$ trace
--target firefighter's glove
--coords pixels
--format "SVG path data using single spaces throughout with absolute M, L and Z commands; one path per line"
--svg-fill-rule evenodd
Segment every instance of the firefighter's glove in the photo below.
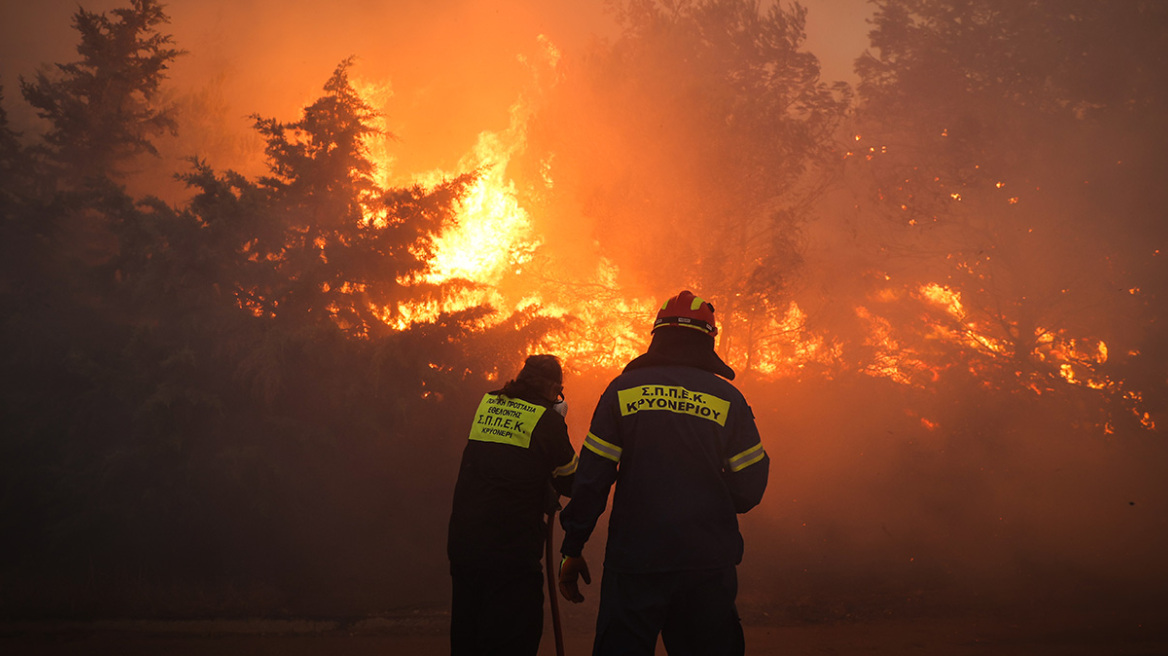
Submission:
M 587 563 L 582 555 L 577 557 L 564 556 L 561 562 L 559 576 L 559 589 L 562 596 L 569 601 L 576 603 L 584 602 L 584 596 L 580 593 L 577 579 L 582 577 L 585 584 L 590 584 L 591 578 Z

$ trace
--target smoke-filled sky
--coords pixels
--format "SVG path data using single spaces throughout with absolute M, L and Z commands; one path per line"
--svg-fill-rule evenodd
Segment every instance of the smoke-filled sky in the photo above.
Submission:
M 949 575 L 963 561 L 972 576 L 982 572 L 969 564 L 987 560 L 1004 579 L 1029 570 L 1072 581 L 1115 574 L 1121 581 L 1138 580 L 1156 547 L 1164 543 L 1162 478 L 1152 469 L 1163 460 L 1163 446 L 1143 438 L 1121 449 L 1112 441 L 1074 442 L 1049 430 L 1055 419 L 1021 404 L 1015 416 L 985 418 L 983 408 L 926 398 L 940 416 L 915 416 L 881 399 L 866 399 L 845 408 L 819 407 L 825 397 L 844 398 L 849 392 L 825 382 L 822 388 L 803 387 L 804 398 L 760 399 L 756 408 L 778 467 L 766 509 L 746 520 L 752 535 L 767 536 L 752 547 L 758 571 L 770 565 L 764 554 L 782 551 L 790 561 L 833 573 L 864 569 L 881 558 L 905 569 L 885 572 L 891 577 L 914 581 L 910 568 L 932 567 Z M 359 85 L 384 85 L 391 93 L 382 107 L 388 127 L 396 136 L 393 177 L 400 179 L 436 170 L 455 172 L 482 132 L 506 130 L 511 108 L 532 83 L 533 70 L 522 61 L 539 55 L 541 34 L 570 62 L 584 56 L 592 39 L 613 35 L 614 27 L 602 0 L 334 0 L 174 0 L 166 5 L 176 46 L 189 52 L 173 64 L 169 86 L 186 114 L 179 117 L 180 143 L 162 147 L 169 161 L 160 168 L 165 176 L 182 168 L 181 157 L 199 154 L 216 169 L 239 168 L 252 175 L 264 147 L 251 129 L 251 113 L 291 122 L 321 93 L 321 87 L 342 59 L 357 57 L 351 75 Z M 4 104 L 17 130 L 27 125 L 31 115 L 19 92 L 18 76 L 31 77 L 42 64 L 77 61 L 77 34 L 70 26 L 76 0 L 0 1 L 0 80 L 5 92 Z M 865 50 L 870 8 L 864 0 L 807 0 L 807 50 L 820 58 L 823 80 L 855 82 L 851 63 Z M 578 399 L 573 436 L 580 435 L 594 395 Z M 673 230 L 675 219 L 664 206 L 659 217 L 637 219 Z M 94 12 L 126 6 L 125 0 L 81 2 Z M 607 160 L 599 155 L 578 165 L 590 173 L 602 171 Z M 834 270 L 852 273 L 857 264 L 820 266 L 818 283 Z M 637 262 L 647 241 L 629 244 L 634 253 L 618 264 Z M 1128 560 L 1114 561 L 1107 552 L 1119 546 L 1127 550 Z M 661 174 L 661 188 L 674 194 L 676 178 Z M 646 286 L 635 291 L 651 297 L 674 291 Z M 549 233 L 546 244 L 555 248 L 557 235 Z M 1019 278 L 1033 279 L 1029 265 Z M 581 236 L 561 234 L 561 243 Z
M 473 145 L 479 132 L 506 128 L 509 109 L 531 77 L 521 58 L 536 52 L 538 35 L 545 35 L 568 59 L 581 54 L 591 40 L 613 34 L 613 20 L 601 0 L 495 0 L 345 0 L 324 3 L 317 0 L 174 0 L 165 4 L 176 46 L 189 52 L 172 66 L 170 87 L 180 94 L 199 94 L 224 123 L 222 131 L 247 134 L 252 113 L 284 120 L 295 120 L 301 107 L 318 96 L 323 83 L 339 62 L 352 55 L 358 59 L 352 75 L 361 82 L 388 86 L 392 94 L 384 109 L 389 129 L 400 139 L 395 175 L 406 176 L 438 168 L 450 171 Z M 100 13 L 129 4 L 112 0 L 45 0 L 38 2 L 6 0 L 0 6 L 0 81 L 5 91 L 5 106 L 16 126 L 29 119 L 31 111 L 20 98 L 18 76 L 31 77 L 41 65 L 76 61 L 77 32 L 70 25 L 78 6 Z M 865 48 L 869 9 L 864 0 L 811 0 L 802 4 L 808 8 L 807 49 L 821 58 L 824 80 L 853 80 L 852 62 Z M 192 154 L 210 158 L 215 166 L 240 166 L 240 161 L 213 161 L 229 145 L 211 143 Z M 186 130 L 195 117 L 184 116 L 179 123 Z

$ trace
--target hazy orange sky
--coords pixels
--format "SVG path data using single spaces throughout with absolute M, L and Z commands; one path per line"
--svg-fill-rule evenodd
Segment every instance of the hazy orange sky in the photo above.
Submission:
M 379 0 L 175 0 L 164 3 L 177 46 L 189 52 L 172 66 L 170 86 L 178 92 L 208 95 L 228 130 L 248 131 L 252 112 L 282 120 L 295 120 L 301 107 L 320 95 L 321 86 L 340 61 L 352 55 L 358 59 L 352 74 L 357 81 L 387 85 L 394 94 L 383 109 L 389 129 L 401 139 L 395 153 L 398 175 L 437 169 L 452 170 L 482 131 L 506 128 L 509 109 L 531 77 L 520 59 L 537 51 L 537 36 L 545 34 L 567 59 L 581 55 L 591 39 L 614 32 L 602 0 Z M 40 65 L 76 61 L 77 34 L 70 25 L 78 5 L 99 13 L 128 5 L 128 1 L 102 0 L 1 0 L 0 5 L 0 80 L 5 92 L 4 106 L 18 127 L 32 115 L 20 96 L 18 76 L 31 77 Z M 825 80 L 854 81 L 852 62 L 865 49 L 870 9 L 864 0 L 808 0 L 807 49 L 821 58 Z M 237 166 L 236 162 L 210 162 L 216 166 Z
M 1002 596 L 1012 595 L 1020 572 L 1062 590 L 1094 595 L 1094 584 L 1111 582 L 1114 590 L 1166 580 L 1164 442 L 1155 434 L 1087 437 L 1087 424 L 1055 414 L 1074 407 L 1090 418 L 1088 397 L 989 392 L 961 362 L 993 336 L 972 343 L 973 319 L 927 307 L 920 282 L 950 292 L 946 277 L 983 244 L 1009 246 L 1017 264 L 995 254 L 996 278 L 972 284 L 1002 287 L 983 297 L 983 316 L 1006 327 L 1014 307 L 1045 309 L 1056 323 L 1049 332 L 1070 344 L 1103 344 L 1102 331 L 1155 337 L 1155 316 L 1126 302 L 1144 302 L 1112 282 L 1127 262 L 1066 256 L 1093 250 L 1092 257 L 1138 239 L 1090 242 L 1086 235 L 1124 229 L 1123 210 L 1154 218 L 1153 176 L 1144 174 L 1130 190 L 1147 183 L 1146 195 L 1092 217 L 1094 199 L 1119 197 L 1095 190 L 1003 212 L 909 233 L 878 216 L 866 179 L 826 200 L 807 235 L 806 264 L 796 262 L 789 292 L 812 320 L 786 333 L 813 345 L 820 334 L 861 346 L 847 356 L 861 379 L 817 379 L 814 374 L 755 405 L 774 461 L 784 463 L 764 512 L 750 516 L 756 586 L 796 574 L 808 592 L 826 582 L 888 580 L 897 591 L 913 581 L 970 579 L 972 586 L 1003 584 Z M 351 76 L 356 83 L 385 85 L 393 91 L 379 109 L 398 140 L 392 147 L 394 181 L 438 170 L 455 173 L 482 133 L 507 129 L 510 109 L 534 80 L 521 58 L 538 54 L 541 34 L 557 47 L 567 68 L 584 56 L 592 39 L 614 32 L 602 0 L 174 0 L 166 4 L 176 45 L 189 52 L 173 65 L 168 86 L 180 106 L 180 139 L 164 145 L 159 177 L 187 168 L 181 157 L 198 154 L 215 170 L 256 164 L 264 150 L 249 114 L 295 122 L 342 60 L 356 57 Z M 672 180 L 696 181 L 714 164 L 672 167 L 666 156 L 649 151 L 634 182 L 650 192 L 635 226 L 672 239 L 598 240 L 597 235 L 635 214 L 592 212 L 566 191 L 552 210 L 534 218 L 546 252 L 546 277 L 532 265 L 516 298 L 533 288 L 572 308 L 600 308 L 586 328 L 594 335 L 634 335 L 628 342 L 642 348 L 655 301 L 679 290 L 669 263 L 680 262 L 699 231 L 715 221 L 694 211 L 726 207 L 695 197 L 713 186 L 680 188 Z M 35 138 L 17 80 L 45 64 L 75 61 L 78 36 L 70 24 L 79 0 L 0 0 L 0 78 L 12 123 Z M 824 81 L 855 81 L 851 64 L 865 49 L 871 8 L 865 0 L 808 0 L 807 50 L 821 59 Z M 947 387 L 971 398 L 941 398 L 930 389 L 864 385 L 886 355 L 908 351 L 902 367 L 933 376 L 893 328 L 921 341 L 955 377 Z M 558 189 L 635 153 L 621 138 L 582 130 L 560 112 L 555 126 L 611 148 L 566 164 Z M 1023 304 L 1033 288 L 1061 300 L 1068 289 L 1053 282 L 1070 272 L 1085 280 L 1097 271 L 1091 290 L 1108 285 L 1111 296 Z M 573 435 L 582 435 L 595 392 L 573 391 Z M 1056 237 L 995 237 L 1022 231 L 1016 209 Z M 1163 365 L 1132 359 L 1124 368 L 1151 382 Z M 1030 344 L 1030 372 L 1062 370 Z M 594 288 L 618 290 L 631 309 L 593 299 Z M 128 6 L 129 0 L 80 0 L 91 11 Z M 1076 135 L 1064 152 L 1085 152 L 1099 135 Z M 1002 373 L 1020 359 L 993 358 L 999 380 L 1027 380 Z M 1161 162 L 1151 141 L 1131 151 L 1146 162 Z M 1027 160 L 1057 169 L 1057 154 L 1038 153 Z M 600 255 L 614 264 L 612 278 L 601 278 Z M 927 328 L 935 316 L 962 330 Z M 1100 308 L 1131 308 L 1131 322 Z M 1016 147 L 1050 147 L 1046 137 Z M 1045 386 L 1059 374 L 1034 373 Z M 1062 331 L 1067 316 L 1082 333 Z M 504 180 L 494 188 L 513 201 Z M 939 335 L 949 335 L 949 350 L 940 347 Z M 732 290 L 697 290 L 712 297 Z M 565 285 L 600 279 L 605 285 Z

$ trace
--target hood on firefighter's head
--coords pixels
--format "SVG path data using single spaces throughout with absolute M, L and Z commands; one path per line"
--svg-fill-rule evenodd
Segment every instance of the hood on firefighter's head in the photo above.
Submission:
M 702 331 L 686 327 L 670 325 L 662 325 L 654 329 L 651 343 L 646 353 L 633 360 L 625 367 L 625 371 L 648 366 L 690 366 L 705 370 L 730 380 L 734 379 L 736 372 L 716 354 L 714 337 Z

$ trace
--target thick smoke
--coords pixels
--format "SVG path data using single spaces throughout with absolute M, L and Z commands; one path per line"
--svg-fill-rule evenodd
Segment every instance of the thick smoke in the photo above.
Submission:
M 160 144 L 167 161 L 149 167 L 181 171 L 184 157 L 199 156 L 218 168 L 233 168 L 249 174 L 262 173 L 262 150 L 251 129 L 251 114 L 291 121 L 319 94 L 321 86 L 342 59 L 357 57 L 356 77 L 370 84 L 388 85 L 394 92 L 383 110 L 389 131 L 398 137 L 396 172 L 402 181 L 437 168 L 452 172 L 483 130 L 503 130 L 509 123 L 509 109 L 528 80 L 528 70 L 519 58 L 535 49 L 537 35 L 545 34 L 561 46 L 578 47 L 609 25 L 599 7 L 583 2 L 551 7 L 544 3 L 515 1 L 486 4 L 453 0 L 376 3 L 354 1 L 326 5 L 309 0 L 286 2 L 259 0 L 235 3 L 179 0 L 165 3 L 176 45 L 188 52 L 169 70 L 171 92 L 180 109 L 182 128 L 178 142 Z M 4 6 L 2 67 L 0 73 L 13 123 L 30 121 L 32 112 L 14 100 L 19 97 L 18 76 L 29 78 L 42 65 L 76 60 L 76 32 L 69 27 L 78 3 L 55 1 L 40 3 L 8 3 Z M 126 4 L 109 0 L 81 3 L 88 11 L 107 12 Z
M 506 282 L 520 297 L 525 283 L 587 300 L 599 257 L 616 266 L 615 284 L 631 298 L 660 298 L 686 287 L 716 299 L 725 320 L 744 315 L 723 337 L 743 345 L 753 327 L 796 300 L 808 315 L 805 329 L 849 344 L 834 360 L 840 371 L 807 370 L 775 381 L 748 371 L 742 380 L 773 462 L 771 486 L 762 507 L 742 519 L 748 551 L 742 569 L 743 611 L 816 621 L 907 612 L 938 604 L 957 606 L 1062 602 L 1163 603 L 1168 503 L 1162 435 L 1119 420 L 1109 432 L 1090 410 L 1102 402 L 1092 390 L 1031 393 L 962 369 L 972 347 L 944 346 L 930 327 L 919 328 L 913 349 L 952 350 L 940 380 L 921 373 L 908 385 L 857 367 L 878 347 L 867 342 L 856 306 L 881 311 L 898 325 L 924 325 L 922 306 L 879 306 L 887 286 L 910 298 L 913 281 L 944 280 L 953 252 L 973 270 L 998 272 L 975 299 L 1041 299 L 1033 324 L 1052 319 L 1075 335 L 1114 344 L 1112 376 L 1164 385 L 1164 372 L 1127 353 L 1150 349 L 1154 338 L 1131 326 L 1159 309 L 1135 306 L 1125 259 L 1144 246 L 1146 225 L 1122 224 L 1117 238 L 1103 206 L 1094 224 L 1068 223 L 1078 197 L 1052 202 L 1018 218 L 1015 233 L 997 235 L 976 208 L 952 223 L 902 238 L 870 199 L 890 188 L 876 173 L 828 171 L 827 162 L 843 152 L 795 142 L 807 129 L 830 148 L 852 140 L 861 160 L 869 142 L 847 133 L 849 116 L 797 112 L 784 133 L 766 136 L 741 127 L 773 120 L 794 104 L 818 102 L 826 113 L 852 99 L 850 62 L 866 48 L 863 3 L 807 2 L 807 40 L 797 46 L 800 96 L 753 97 L 748 77 L 768 70 L 747 60 L 688 59 L 687 32 L 632 41 L 595 2 L 227 2 L 177 0 L 166 6 L 178 47 L 190 51 L 172 68 L 169 94 L 179 110 L 180 137 L 159 143 L 164 161 L 143 166 L 130 188 L 181 204 L 186 190 L 170 178 L 190 155 L 252 176 L 263 172 L 262 143 L 251 129 L 250 114 L 293 120 L 340 61 L 356 55 L 355 78 L 385 88 L 384 125 L 391 134 L 392 179 L 405 182 L 436 170 L 454 174 L 483 131 L 502 132 L 514 123 L 513 105 L 526 102 L 528 150 L 511 164 L 543 248 L 530 277 Z M 73 61 L 72 2 L 7 3 L 2 21 L 4 102 L 16 127 L 36 131 L 28 109 L 19 109 L 17 75 L 29 76 L 40 63 Z M 616 372 L 580 368 L 567 384 L 573 440 L 580 443 L 605 378 Z M 400 549 L 441 550 L 442 522 L 430 519 L 419 532 L 430 544 L 401 539 Z M 418 516 L 445 517 L 449 497 L 419 499 Z M 1106 265 L 1083 263 L 1101 239 L 1116 251 Z M 739 70 L 744 87 L 720 86 L 726 69 Z M 444 589 L 443 581 L 410 581 L 405 590 Z M 749 48 L 729 44 L 707 51 L 728 58 Z M 1034 181 L 1011 178 L 1003 188 L 1030 191 Z M 1083 151 L 1106 148 L 1112 135 L 1102 134 Z M 546 61 L 548 42 L 563 56 L 553 65 Z M 123 4 L 105 1 L 85 5 L 98 12 Z M 1162 227 L 1145 241 L 1166 247 Z M 602 531 L 588 553 L 599 564 Z M 1061 171 L 1034 171 L 1035 180 L 1063 176 Z M 646 341 L 650 316 L 644 316 L 639 337 Z M 978 245 L 994 252 L 976 261 Z

